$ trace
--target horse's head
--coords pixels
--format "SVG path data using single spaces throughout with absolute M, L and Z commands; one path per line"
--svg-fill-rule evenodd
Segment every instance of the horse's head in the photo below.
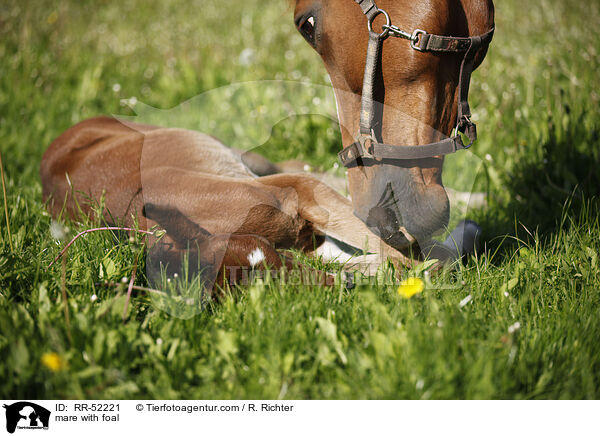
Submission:
M 355 0 L 296 0 L 295 21 L 300 32 L 322 57 L 334 88 L 344 149 L 355 143 L 360 131 L 380 143 L 393 144 L 398 147 L 430 144 L 446 139 L 457 125 L 458 84 L 464 52 L 423 52 L 413 48 L 407 39 L 389 37 L 381 43 L 381 55 L 371 73 L 374 78 L 372 120 L 367 130 L 361 122 L 361 100 L 369 34 L 366 23 L 372 19 L 372 31 L 383 32 L 387 17 L 383 13 L 367 18 Z M 443 156 L 433 153 L 426 158 L 394 160 L 360 159 L 348 166 L 349 186 L 355 214 L 396 248 L 404 248 L 416 239 L 427 238 L 447 225 L 449 214 L 449 203 L 442 181 Z M 494 15 L 492 0 L 429 0 L 416 2 L 405 0 L 376 0 L 377 6 L 389 15 L 391 23 L 411 35 L 415 29 L 422 29 L 431 34 L 465 37 L 486 34 L 493 26 Z M 487 43 L 473 53 L 472 68 L 478 66 L 485 56 Z M 371 1 L 364 0 L 362 7 Z

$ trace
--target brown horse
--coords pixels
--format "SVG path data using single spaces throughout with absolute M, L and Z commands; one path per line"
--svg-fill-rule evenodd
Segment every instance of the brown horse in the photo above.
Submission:
M 344 149 L 349 149 L 357 140 L 357 135 L 382 143 L 420 146 L 441 141 L 450 135 L 454 126 L 468 123 L 462 117 L 469 115 L 466 100 L 470 72 L 478 66 L 485 56 L 494 26 L 494 8 L 491 0 L 431 0 L 415 2 L 403 0 L 377 0 L 377 6 L 370 0 L 296 0 L 295 5 L 295 21 L 300 32 L 322 57 L 335 91 Z M 449 203 L 442 181 L 443 156 L 433 151 L 426 158 L 397 160 L 367 159 L 349 165 L 348 177 L 354 212 L 373 230 L 398 249 L 416 240 L 423 241 L 448 224 Z M 379 60 L 372 56 L 367 61 L 375 62 L 372 71 L 364 66 L 371 33 L 382 32 L 379 44 Z M 372 119 L 365 132 L 361 110 L 370 109 Z M 486 35 L 477 47 L 466 36 Z M 381 27 L 387 21 L 405 34 Z M 365 95 L 366 81 L 373 81 L 370 95 Z M 374 32 L 368 32 L 367 22 Z M 459 37 L 450 39 L 440 35 Z
M 265 265 L 292 268 L 293 264 L 275 250 L 289 248 L 311 251 L 328 236 L 373 254 L 368 259 L 377 265 L 388 256 L 408 265 L 412 261 L 397 250 L 408 248 L 418 238 L 426 238 L 448 223 L 448 200 L 441 181 L 442 157 L 436 155 L 390 163 L 376 159 L 368 165 L 365 155 L 350 166 L 349 175 L 352 203 L 308 174 L 276 174 L 257 178 L 256 166 L 245 164 L 236 153 L 213 138 L 197 132 L 122 122 L 103 117 L 84 121 L 64 132 L 47 150 L 40 165 L 44 196 L 54 217 L 60 216 L 64 210 L 75 219 L 79 213 L 93 214 L 92 202 L 104 204 L 104 218 L 110 223 L 138 224 L 145 230 L 158 224 L 166 230 L 166 236 L 155 246 L 153 268 L 159 269 L 161 263 L 178 263 L 183 252 L 222 280 L 225 267 Z M 425 39 L 422 32 L 421 41 L 385 40 L 381 57 L 367 56 L 366 65 L 375 64 L 369 81 L 377 80 L 370 95 L 363 86 L 367 40 L 377 32 L 367 32 L 367 24 L 374 29 L 381 25 L 378 16 L 387 17 L 369 0 L 356 1 L 361 8 L 349 0 L 297 0 L 294 17 L 301 33 L 322 56 L 336 92 L 345 151 L 353 147 L 356 132 L 362 127 L 361 111 L 373 106 L 380 119 L 369 133 L 381 141 L 411 144 L 405 150 L 443 138 L 457 122 L 461 79 L 465 55 L 419 52 L 412 47 Z M 417 4 L 404 1 L 380 0 L 390 18 L 407 29 L 419 28 L 444 35 L 456 35 L 458 45 L 472 42 L 465 36 L 483 34 L 493 27 L 493 8 L 490 0 L 434 0 Z M 482 61 L 487 44 L 471 55 L 472 68 Z M 389 26 L 381 31 L 380 36 L 393 29 Z

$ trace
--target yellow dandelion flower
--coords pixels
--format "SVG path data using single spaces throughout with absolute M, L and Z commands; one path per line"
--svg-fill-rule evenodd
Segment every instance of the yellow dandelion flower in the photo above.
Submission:
M 41 363 L 46 367 L 52 371 L 55 372 L 62 370 L 66 365 L 64 361 L 57 353 L 53 352 L 47 352 L 42 355 L 41 359 Z
M 47 18 L 47 23 L 49 24 L 53 24 L 57 21 L 58 17 L 58 13 L 55 11 L 54 11 L 50 13 Z
M 398 294 L 405 298 L 410 298 L 416 294 L 421 293 L 424 289 L 425 286 L 423 280 L 418 278 L 412 277 L 401 282 L 398 288 Z

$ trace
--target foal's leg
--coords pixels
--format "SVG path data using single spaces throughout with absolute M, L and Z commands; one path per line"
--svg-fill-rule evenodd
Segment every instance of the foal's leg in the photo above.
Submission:
M 388 256 L 406 265 L 414 263 L 414 261 L 383 242 L 379 237 L 369 230 L 367 226 L 353 214 L 351 202 L 331 188 L 308 174 L 276 174 L 269 176 L 261 177 L 255 180 L 267 186 L 276 186 L 280 188 L 292 188 L 297 192 L 298 213 L 302 218 L 312 223 L 314 229 L 350 245 L 378 255 L 378 259 L 369 259 L 381 263 Z

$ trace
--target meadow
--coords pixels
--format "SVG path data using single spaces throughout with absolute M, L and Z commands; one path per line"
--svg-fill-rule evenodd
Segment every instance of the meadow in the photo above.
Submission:
M 387 282 L 360 285 L 351 290 L 263 280 L 232 290 L 231 295 L 190 317 L 172 316 L 148 292 L 136 292 L 125 310 L 122 284 L 112 288 L 101 284 L 129 278 L 144 249 L 140 238 L 129 241 L 109 232 L 90 233 L 73 244 L 64 263 L 48 267 L 69 238 L 57 238 L 57 228 L 70 236 L 101 223 L 85 221 L 54 225 L 42 202 L 38 172 L 41 155 L 53 139 L 76 122 L 99 114 L 112 114 L 212 133 L 235 147 L 257 150 L 273 160 L 302 159 L 316 169 L 344 175 L 335 164 L 340 138 L 330 84 L 320 58 L 295 30 L 290 3 L 282 0 L 100 1 L 3 0 L 0 6 L 0 150 L 7 189 L 0 220 L 0 393 L 3 398 L 344 399 L 599 399 L 600 391 L 600 126 L 598 83 L 600 67 L 600 2 L 531 0 L 525 9 L 519 0 L 496 1 L 496 35 L 486 59 L 473 77 L 470 99 L 480 138 L 467 155 L 446 160 L 444 182 L 459 190 L 486 193 L 485 207 L 467 209 L 466 215 L 482 225 L 485 250 L 456 269 L 428 277 L 425 292 L 406 300 Z M 136 286 L 148 286 L 143 265 L 137 271 Z M 64 314 L 63 283 L 68 296 L 69 322 Z M 292 107 L 280 104 L 284 93 L 291 93 Z M 425 278 L 423 268 L 401 273 Z

